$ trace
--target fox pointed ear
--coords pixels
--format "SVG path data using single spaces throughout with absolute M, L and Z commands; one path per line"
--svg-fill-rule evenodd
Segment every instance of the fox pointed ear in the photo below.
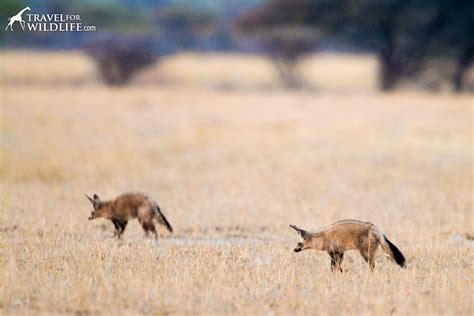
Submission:
M 95 200 L 87 195 L 88 194 L 85 194 L 86 198 L 93 204 L 95 204 Z
M 295 225 L 288 225 L 292 228 L 302 237 L 304 238 L 306 236 L 307 232 L 304 230 L 299 228 Z
M 96 193 L 95 195 L 94 193 L 93 198 L 95 201 L 100 201 L 100 199 L 98 195 Z

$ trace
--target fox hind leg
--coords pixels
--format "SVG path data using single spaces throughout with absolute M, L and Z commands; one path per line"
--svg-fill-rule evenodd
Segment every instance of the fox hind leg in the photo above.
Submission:
M 145 233 L 147 237 L 149 232 L 150 232 L 154 235 L 155 239 L 158 239 L 158 235 L 155 226 L 152 221 L 148 221 L 150 222 L 143 222 L 142 226 L 145 232 Z
M 344 272 L 342 268 L 342 264 L 344 257 L 344 253 L 340 253 L 339 268 L 340 272 Z
M 371 271 L 373 271 L 375 267 L 374 258 L 375 260 L 375 253 L 378 245 L 376 243 L 374 246 L 369 249 L 366 249 L 360 250 L 360 253 L 363 258 L 368 264 Z
M 364 260 L 369 264 L 369 268 L 372 270 L 374 269 L 374 265 L 372 260 L 369 260 L 368 250 L 360 250 L 360 253 Z
M 341 266 L 343 259 L 344 253 L 340 252 L 332 252 L 330 253 L 331 261 L 331 271 L 333 271 L 333 272 L 338 270 L 341 272 L 343 272 Z

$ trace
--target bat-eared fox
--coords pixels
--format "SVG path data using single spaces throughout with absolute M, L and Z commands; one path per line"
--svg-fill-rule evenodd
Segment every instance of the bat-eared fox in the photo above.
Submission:
M 114 236 L 121 238 L 129 220 L 136 218 L 142 226 L 147 236 L 150 231 L 156 238 L 158 237 L 153 220 L 155 219 L 160 224 L 165 226 L 169 232 L 173 231 L 172 227 L 160 209 L 157 203 L 145 195 L 140 193 L 125 193 L 113 200 L 105 201 L 100 200 L 97 194 L 94 194 L 92 198 L 87 195 L 86 196 L 93 206 L 93 210 L 89 218 L 91 220 L 98 218 L 105 218 L 111 220 L 115 227 L 115 231 Z
M 327 251 L 331 259 L 331 270 L 334 271 L 338 270 L 342 272 L 341 264 L 343 260 L 344 252 L 350 250 L 358 250 L 371 269 L 374 270 L 374 256 L 379 245 L 390 258 L 401 267 L 405 267 L 405 258 L 399 249 L 392 243 L 388 239 L 374 224 L 355 220 L 343 220 L 321 229 L 315 232 L 308 232 L 294 225 L 290 225 L 302 238 L 293 251 L 298 252 L 308 249 Z

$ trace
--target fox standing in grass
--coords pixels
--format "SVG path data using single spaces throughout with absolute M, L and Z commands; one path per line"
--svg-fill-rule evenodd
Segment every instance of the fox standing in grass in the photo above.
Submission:
M 115 231 L 114 236 L 120 239 L 126 227 L 129 220 L 136 218 L 137 217 L 147 236 L 150 231 L 157 239 L 158 237 L 153 220 L 156 219 L 158 223 L 165 226 L 169 232 L 173 231 L 172 227 L 160 209 L 157 203 L 144 194 L 138 193 L 125 193 L 110 201 L 101 201 L 97 194 L 94 194 L 93 198 L 86 196 L 93 205 L 93 210 L 89 218 L 91 220 L 98 218 L 103 218 L 110 219 L 113 223 L 115 227 Z
M 399 249 L 392 243 L 388 239 L 374 224 L 355 220 L 343 220 L 335 223 L 330 226 L 321 229 L 315 232 L 308 232 L 294 225 L 290 225 L 301 237 L 302 239 L 294 250 L 296 252 L 308 249 L 327 251 L 331 258 L 331 270 L 334 271 L 338 270 L 342 272 L 341 264 L 343 260 L 344 252 L 348 250 L 358 250 L 364 259 L 369 265 L 370 269 L 374 270 L 374 257 L 379 244 L 387 255 L 400 266 L 404 268 L 405 262 L 405 258 Z

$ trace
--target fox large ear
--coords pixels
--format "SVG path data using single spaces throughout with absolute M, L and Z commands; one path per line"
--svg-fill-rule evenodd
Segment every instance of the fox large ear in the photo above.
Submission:
M 306 236 L 307 232 L 304 230 L 299 228 L 295 225 L 288 225 L 292 228 L 303 238 Z
M 95 193 L 93 197 L 95 201 L 100 201 L 100 199 L 98 195 L 96 194 Z
M 95 200 L 87 195 L 88 194 L 85 194 L 86 198 L 93 204 L 95 204 Z

